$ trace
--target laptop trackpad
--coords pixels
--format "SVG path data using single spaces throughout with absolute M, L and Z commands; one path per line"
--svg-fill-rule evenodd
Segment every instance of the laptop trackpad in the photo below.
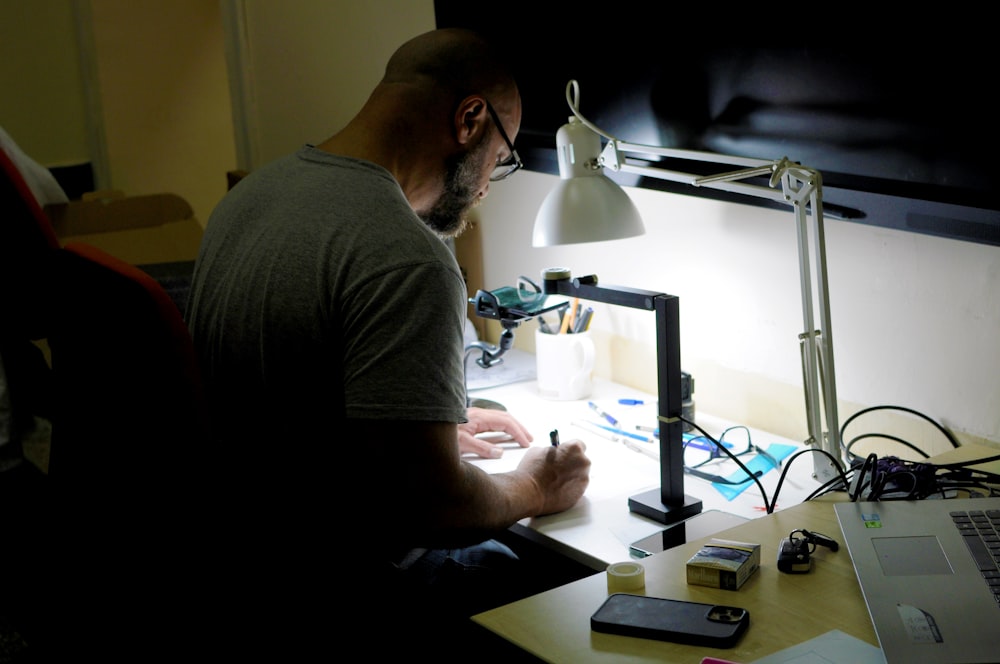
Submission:
M 954 573 L 940 544 L 935 536 L 909 536 L 902 537 L 873 538 L 872 541 L 884 574 L 888 576 L 950 574 Z

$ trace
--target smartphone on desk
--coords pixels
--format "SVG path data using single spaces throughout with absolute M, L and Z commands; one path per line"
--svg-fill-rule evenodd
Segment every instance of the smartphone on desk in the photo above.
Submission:
M 743 608 L 622 593 L 613 593 L 590 618 L 592 631 L 693 645 L 720 648 L 732 648 L 749 626 L 749 612 Z

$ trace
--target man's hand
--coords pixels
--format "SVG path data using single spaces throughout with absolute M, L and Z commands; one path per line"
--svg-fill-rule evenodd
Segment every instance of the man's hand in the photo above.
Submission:
M 520 447 L 529 447 L 534 438 L 519 421 L 506 411 L 471 407 L 467 409 L 468 423 L 458 424 L 458 440 L 460 452 L 464 454 L 474 454 L 483 458 L 500 458 L 504 450 L 498 443 L 516 442 Z M 507 434 L 503 437 L 489 439 L 479 438 L 475 435 L 488 432 Z

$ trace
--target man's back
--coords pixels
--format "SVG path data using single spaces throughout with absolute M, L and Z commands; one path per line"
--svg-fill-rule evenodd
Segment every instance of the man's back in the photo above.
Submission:
M 241 446 L 256 438 L 280 454 L 285 445 L 273 437 L 322 436 L 316 443 L 324 447 L 344 433 L 333 424 L 350 417 L 437 419 L 460 421 L 464 407 L 460 344 L 466 314 L 455 306 L 465 292 L 459 271 L 445 245 L 417 220 L 389 173 L 367 162 L 341 158 L 309 147 L 250 174 L 222 200 L 210 219 L 195 270 L 187 316 L 203 366 L 217 435 Z M 435 386 L 450 398 L 450 406 L 441 405 L 441 394 L 419 403 L 419 393 L 401 401 L 381 383 L 389 373 L 393 382 L 415 381 L 424 389 Z M 419 352 L 427 343 L 456 347 L 438 376 L 429 375 Z M 412 309 L 431 306 L 434 315 L 415 316 Z M 428 278 L 427 288 L 414 287 L 413 278 Z M 415 330 L 410 321 L 424 317 L 425 326 Z
M 346 584 L 340 573 L 356 552 L 337 533 L 348 533 L 358 544 L 368 540 L 367 532 L 382 520 L 377 481 L 358 483 L 359 472 L 376 479 L 382 451 L 352 437 L 345 420 L 351 417 L 429 417 L 458 422 L 465 408 L 461 369 L 461 336 L 465 319 L 464 283 L 449 249 L 417 219 L 389 173 L 375 165 L 307 147 L 248 175 L 222 200 L 208 222 L 196 267 L 186 316 L 204 372 L 213 431 L 221 454 L 215 458 L 218 492 L 216 540 L 208 547 L 221 572 L 216 590 L 239 640 L 280 629 L 327 629 L 335 622 L 323 609 Z M 446 358 L 436 376 L 425 368 L 429 355 Z M 300 605 L 306 588 L 325 599 Z M 415 318 L 423 322 L 416 330 L 404 322 Z M 426 280 L 427 289 L 412 280 Z

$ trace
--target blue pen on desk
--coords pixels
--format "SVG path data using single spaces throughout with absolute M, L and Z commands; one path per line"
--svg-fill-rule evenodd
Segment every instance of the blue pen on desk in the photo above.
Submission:
M 592 423 L 592 425 L 617 434 L 623 436 L 649 443 L 654 442 L 651 438 L 635 433 L 627 431 L 614 427 L 596 423 Z
M 600 416 L 606 420 L 612 425 L 617 426 L 618 420 L 613 417 L 599 408 L 593 401 L 588 402 L 588 406 L 593 410 Z

